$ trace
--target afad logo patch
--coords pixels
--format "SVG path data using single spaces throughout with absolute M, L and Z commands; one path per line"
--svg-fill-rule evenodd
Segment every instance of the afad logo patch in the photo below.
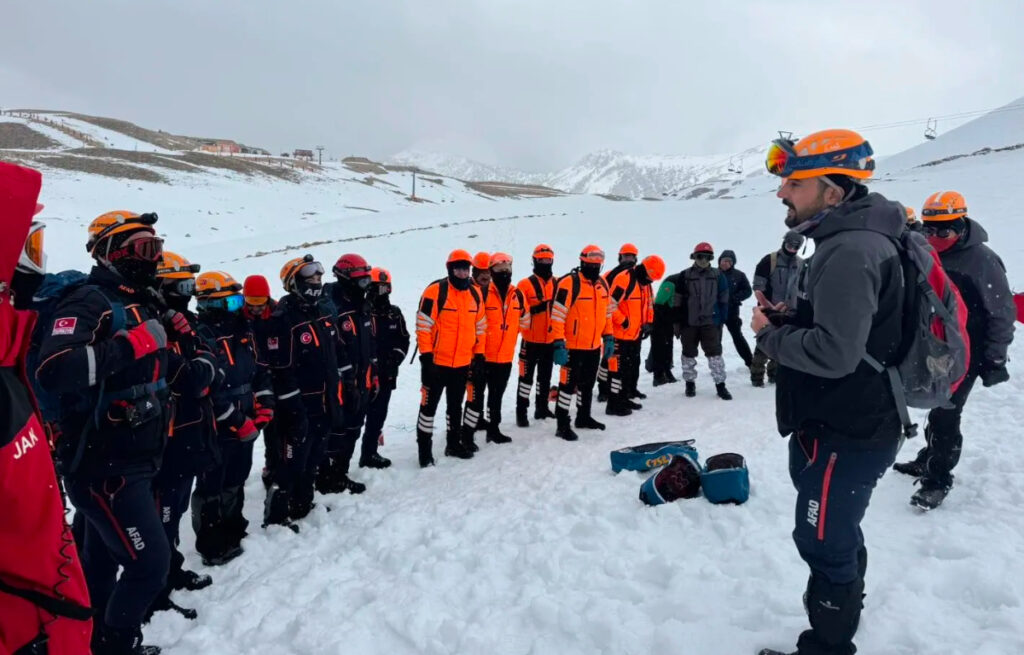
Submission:
M 62 335 L 70 335 L 74 334 L 77 323 L 77 318 L 73 317 L 55 319 L 52 331 L 51 336 Z
M 279 341 L 277 337 L 271 337 L 267 339 L 267 346 L 268 350 L 279 350 Z

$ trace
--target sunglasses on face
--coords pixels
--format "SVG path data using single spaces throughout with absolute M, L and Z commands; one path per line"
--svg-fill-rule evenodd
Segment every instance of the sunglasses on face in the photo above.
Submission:
M 954 235 L 959 235 L 958 231 L 950 227 L 943 227 L 926 224 L 924 224 L 921 229 L 921 233 L 926 236 L 935 236 L 942 239 L 946 239 Z
M 693 256 L 695 260 L 711 261 L 713 259 L 713 255 L 705 253 L 700 253 Z

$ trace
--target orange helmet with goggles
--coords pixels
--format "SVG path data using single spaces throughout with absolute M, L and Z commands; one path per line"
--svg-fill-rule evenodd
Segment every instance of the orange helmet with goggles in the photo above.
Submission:
M 242 293 L 243 286 L 227 273 L 222 271 L 211 271 L 200 274 L 195 282 L 198 307 L 200 311 L 220 310 L 235 312 L 241 310 L 245 303 Z
M 104 242 L 108 242 L 109 238 L 119 234 L 125 234 L 137 231 L 146 231 L 155 234 L 153 226 L 157 221 L 158 217 L 156 213 L 137 214 L 129 211 L 119 210 L 105 213 L 94 219 L 88 227 L 88 239 L 86 247 L 90 254 L 97 255 L 97 247 Z
M 554 259 L 554 252 L 550 245 L 544 244 L 540 244 L 535 247 L 532 256 L 535 259 Z
M 921 215 L 923 222 L 942 221 L 951 221 L 967 217 L 967 206 L 963 195 L 955 191 L 940 191 L 928 196 L 922 208 Z
M 829 129 L 813 133 L 795 142 L 788 138 L 780 138 L 773 141 L 768 150 L 766 158 L 766 167 L 769 173 L 783 178 L 796 180 L 834 174 L 860 179 L 867 179 L 872 177 L 875 166 L 872 147 L 863 137 L 854 131 L 842 129 Z
M 371 282 L 381 284 L 389 284 L 393 281 L 390 272 L 385 269 L 376 267 L 371 269 L 370 274 Z
M 654 255 L 649 255 L 643 259 L 641 266 L 642 265 L 646 271 L 649 278 L 653 281 L 658 281 L 664 276 L 666 269 L 666 265 L 664 261 L 660 256 Z
M 915 210 L 909 206 L 905 206 L 906 218 L 907 225 L 912 224 L 917 222 L 917 215 Z
M 605 260 L 605 254 L 602 249 L 595 245 L 591 244 L 586 246 L 580 253 L 580 261 L 583 263 L 590 263 L 603 264 Z
M 291 292 L 295 290 L 295 283 L 297 275 L 305 278 L 324 274 L 324 269 L 321 263 L 316 261 L 312 254 L 307 254 L 302 257 L 291 259 L 282 268 L 280 272 L 280 277 L 285 291 Z
M 201 269 L 200 264 L 193 264 L 180 255 L 169 251 L 164 251 L 156 273 L 156 278 L 169 279 L 194 279 Z
M 502 252 L 497 252 L 490 256 L 490 267 L 493 268 L 504 265 L 511 267 L 513 261 L 511 256 Z

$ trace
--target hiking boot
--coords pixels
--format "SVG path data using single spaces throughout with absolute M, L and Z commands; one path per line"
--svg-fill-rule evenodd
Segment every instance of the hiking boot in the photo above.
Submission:
M 539 420 L 543 420 L 551 418 L 556 418 L 555 414 L 551 412 L 546 402 L 542 402 L 544 403 L 540 403 L 535 407 L 534 418 Z
M 479 451 L 479 446 L 476 444 L 473 431 L 469 431 L 464 428 L 463 431 L 466 436 L 462 439 L 462 445 L 465 450 L 471 453 L 475 453 Z
M 609 398 L 609 394 L 607 392 L 599 391 L 597 398 L 597 403 L 604 403 L 608 402 Z
M 733 397 L 726 387 L 725 383 L 716 383 L 716 390 L 718 397 L 724 400 L 732 400 Z
M 638 410 L 643 409 L 643 405 L 632 400 L 627 399 L 625 402 L 626 407 L 632 410 Z
M 560 425 L 556 431 L 555 436 L 568 441 L 578 441 L 578 435 L 567 425 Z
M 910 461 L 894 464 L 893 469 L 897 472 L 919 478 L 923 477 L 927 471 L 927 458 L 918 457 Z
M 526 428 L 531 427 L 528 418 L 528 413 L 526 407 L 517 407 L 516 414 L 516 423 L 517 427 L 522 428 Z
M 158 598 L 154 600 L 147 611 L 145 622 L 149 622 L 154 614 L 161 611 L 172 611 L 177 613 L 188 620 L 196 620 L 198 617 L 198 613 L 195 609 L 182 607 L 178 605 L 169 598 L 170 588 L 166 588 Z
M 473 452 L 466 449 L 465 445 L 460 442 L 449 442 L 445 449 L 444 456 L 453 457 L 466 460 L 473 458 Z
M 425 456 L 422 452 L 419 455 L 419 462 L 420 468 L 426 468 L 435 465 L 435 461 L 431 454 L 427 453 Z
M 376 453 L 368 457 L 360 459 L 359 466 L 361 468 L 365 468 L 384 469 L 389 467 L 393 464 L 391 460 Z
M 609 401 L 606 407 L 605 414 L 611 416 L 628 416 L 632 414 L 632 409 L 621 400 L 617 398 Z
M 676 383 L 679 381 L 678 380 L 671 371 L 671 370 L 665 372 L 665 375 L 668 383 Z
M 629 395 L 629 399 L 637 399 L 642 400 L 647 399 L 647 395 L 637 390 L 633 390 Z
M 685 386 L 685 393 L 684 391 L 686 397 L 695 397 L 696 393 L 695 381 L 686 381 Z
M 190 570 L 180 569 L 169 574 L 168 585 L 174 590 L 186 590 L 193 591 L 203 589 L 211 585 L 213 581 L 211 576 L 204 574 L 200 574 Z
M 921 479 L 921 488 L 914 493 L 911 499 L 910 504 L 923 510 L 927 511 L 935 509 L 941 505 L 951 489 L 951 485 L 942 484 L 926 479 Z
M 781 651 L 770 649 L 762 649 L 758 655 L 799 655 L 799 652 L 788 653 Z
M 653 386 L 656 387 L 671 383 L 666 373 L 667 372 L 660 371 L 653 374 Z
M 202 561 L 203 565 L 210 567 L 223 565 L 229 562 L 243 554 L 244 550 L 243 546 L 236 546 L 221 553 L 210 555 L 202 555 Z
M 764 388 L 765 384 L 763 378 L 753 378 L 752 376 L 751 381 L 752 386 L 758 388 Z
M 767 380 L 768 384 L 775 384 L 776 382 L 776 378 L 775 374 L 771 373 L 767 373 Z
M 502 433 L 497 425 L 492 425 L 487 432 L 486 440 L 487 442 L 499 444 L 510 443 L 513 439 Z
M 577 416 L 574 423 L 574 427 L 578 429 L 587 429 L 606 430 L 606 424 L 597 421 L 590 416 L 583 417 Z
M 351 479 L 346 475 L 343 475 L 338 482 L 338 486 L 339 492 L 343 491 L 347 491 L 352 494 L 360 494 L 366 491 L 366 485 Z

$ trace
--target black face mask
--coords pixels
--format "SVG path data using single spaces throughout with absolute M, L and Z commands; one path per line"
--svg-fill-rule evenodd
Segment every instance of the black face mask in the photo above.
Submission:
M 545 280 L 551 278 L 553 273 L 553 264 L 547 264 L 535 263 L 533 269 L 535 274 Z
M 653 283 L 645 267 L 642 264 L 637 270 L 637 280 L 640 284 L 645 285 L 649 285 Z
M 368 294 L 368 298 L 375 307 L 382 308 L 387 308 L 390 304 L 390 298 L 389 294 L 381 294 L 371 290 L 372 291 Z
M 581 274 L 589 281 L 596 281 L 600 276 L 601 267 L 599 264 L 589 263 L 583 263 L 580 267 Z
M 43 281 L 43 275 L 35 273 L 31 273 L 15 270 L 11 282 L 10 286 L 12 294 L 12 303 L 16 309 L 29 309 L 33 301 L 33 297 Z
M 503 290 L 507 288 L 510 284 L 512 279 L 512 274 L 510 270 L 506 272 L 496 272 L 492 273 L 492 280 L 497 287 Z
M 456 276 L 453 273 L 448 275 L 450 283 L 455 289 L 460 290 L 466 290 L 470 288 L 472 282 L 472 278 L 460 278 Z
M 297 278 L 295 284 L 300 296 L 307 301 L 312 303 L 317 301 L 321 295 L 324 284 L 317 282 L 318 283 L 308 282 L 301 278 Z
M 165 291 L 163 294 L 165 300 L 169 308 L 179 312 L 184 312 L 188 310 L 191 298 L 168 293 Z
M 116 272 L 120 275 L 128 282 L 134 286 L 140 287 L 153 286 L 155 282 L 156 274 L 159 262 L 153 261 L 148 261 L 135 258 L 123 258 L 113 265 Z

